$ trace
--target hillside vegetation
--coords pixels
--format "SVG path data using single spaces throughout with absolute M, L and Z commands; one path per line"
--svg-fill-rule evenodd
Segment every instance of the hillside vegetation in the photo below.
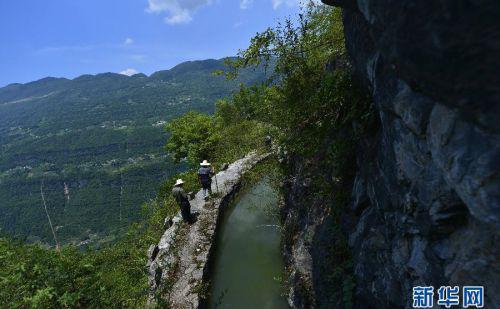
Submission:
M 226 68 L 223 60 L 208 60 L 183 63 L 169 70 L 157 72 L 148 77 L 141 73 L 130 77 L 112 73 L 81 76 L 72 80 L 61 78 L 48 78 L 25 84 L 13 84 L 0 89 L 0 220 L 0 232 L 30 241 L 40 241 L 54 246 L 54 242 L 42 206 L 41 191 L 43 190 L 47 206 L 60 242 L 77 244 L 83 241 L 109 241 L 124 232 L 130 223 L 140 218 L 140 205 L 145 201 L 154 197 L 159 184 L 170 176 L 184 169 L 184 164 L 175 164 L 163 149 L 167 137 L 163 128 L 166 122 L 191 110 L 212 113 L 214 109 L 214 101 L 225 96 L 238 89 L 240 83 L 253 84 L 265 79 L 262 68 L 248 70 L 237 80 L 229 83 L 212 72 Z
M 323 171 L 311 176 L 308 190 L 313 195 L 335 200 L 334 212 L 340 215 L 350 193 L 352 154 L 358 137 L 370 116 L 369 101 L 352 78 L 350 65 L 345 54 L 340 10 L 314 6 L 308 8 L 296 23 L 288 20 L 257 35 L 246 50 L 242 51 L 239 58 L 228 61 L 232 69 L 224 70 L 228 86 L 245 77 L 251 67 L 264 67 L 271 62 L 274 67 L 273 74 L 263 83 L 247 87 L 243 86 L 233 95 L 217 102 L 214 115 L 207 110 L 187 113 L 166 125 L 170 138 L 166 148 L 176 161 L 186 158 L 187 172 L 177 175 L 186 181 L 188 191 L 197 189 L 195 167 L 200 159 L 210 159 L 218 169 L 220 163 L 233 161 L 252 149 L 265 151 L 265 136 L 271 136 L 280 162 L 280 180 L 284 185 L 292 180 L 288 159 L 293 157 L 305 161 L 313 160 L 322 162 Z M 56 251 L 41 249 L 36 245 L 20 245 L 7 240 L 1 243 L 4 254 L 0 257 L 0 276 L 7 279 L 0 282 L 0 304 L 20 306 L 75 307 L 106 307 L 111 298 L 115 307 L 143 307 L 147 294 L 146 251 L 149 245 L 157 242 L 163 230 L 163 219 L 178 210 L 170 194 L 173 177 L 160 188 L 156 198 L 145 205 L 142 220 L 130 229 L 126 238 L 102 250 L 84 253 L 68 248 L 62 249 L 60 256 Z M 333 292 L 329 297 L 344 302 L 346 308 L 351 306 L 353 285 L 349 252 L 339 232 L 337 220 L 330 228 L 342 240 L 331 246 L 325 256 L 335 267 L 335 271 L 324 277 Z M 284 246 L 293 245 L 293 226 L 285 229 Z M 361 124 L 355 132 L 350 123 L 356 120 Z M 32 274 L 30 278 L 18 275 L 19 271 Z M 304 207 L 310 206 L 306 197 L 303 202 Z M 9 295 L 21 295 L 10 300 Z

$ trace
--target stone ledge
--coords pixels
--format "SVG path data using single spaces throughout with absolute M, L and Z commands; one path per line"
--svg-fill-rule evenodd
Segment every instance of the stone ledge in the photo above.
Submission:
M 213 179 L 212 184 L 213 197 L 205 202 L 201 189 L 191 201 L 191 210 L 198 213 L 198 220 L 190 226 L 182 223 L 180 212 L 165 226 L 169 226 L 157 245 L 152 245 L 148 251 L 148 257 L 149 281 L 151 289 L 149 300 L 150 305 L 155 302 L 155 295 L 175 308 L 198 308 L 202 305 L 208 290 L 210 272 L 209 267 L 214 251 L 214 244 L 224 209 L 233 199 L 240 186 L 242 175 L 256 164 L 266 158 L 269 154 L 262 155 L 252 152 L 243 158 L 229 165 L 227 169 L 218 173 Z

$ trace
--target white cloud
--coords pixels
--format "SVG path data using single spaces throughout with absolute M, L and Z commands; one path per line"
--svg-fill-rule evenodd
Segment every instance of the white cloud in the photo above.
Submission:
M 203 6 L 212 4 L 212 0 L 148 0 L 149 5 L 146 11 L 150 13 L 166 13 L 169 15 L 164 19 L 166 23 L 170 24 L 174 24 L 189 23 L 192 19 L 192 13 L 197 9 Z
M 245 10 L 249 8 L 253 3 L 253 0 L 241 0 L 240 5 L 240 9 Z
M 126 38 L 124 42 L 124 45 L 132 45 L 134 42 L 135 41 L 131 38 Z
M 120 74 L 130 76 L 140 73 L 135 69 L 131 68 L 127 68 L 129 69 L 124 70 L 118 73 Z
M 191 12 L 187 10 L 182 10 L 178 12 L 169 16 L 164 19 L 166 23 L 171 24 L 175 24 L 188 23 L 193 20 L 192 19 Z
M 272 3 L 273 7 L 275 10 L 279 8 L 280 6 L 285 5 L 289 7 L 293 7 L 298 6 L 304 7 L 311 1 L 316 4 L 321 4 L 321 1 L 319 0 L 272 0 Z
M 292 6 L 298 5 L 298 2 L 300 1 L 294 0 L 272 0 L 272 4 L 274 9 L 278 9 L 281 5 L 286 4 L 286 5 L 291 7 Z

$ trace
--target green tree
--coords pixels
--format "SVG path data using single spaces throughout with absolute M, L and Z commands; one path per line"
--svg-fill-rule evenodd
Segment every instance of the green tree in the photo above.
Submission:
M 351 76 L 351 71 L 346 55 L 344 43 L 341 10 L 329 7 L 309 5 L 300 16 L 297 22 L 288 19 L 274 27 L 256 35 L 248 48 L 240 52 L 238 59 L 229 61 L 233 70 L 227 73 L 227 78 L 234 78 L 242 68 L 263 64 L 273 66 L 273 74 L 264 86 L 242 87 L 233 97 L 232 102 L 243 118 L 263 121 L 268 123 L 279 130 L 283 148 L 303 154 L 314 152 L 326 137 L 344 128 L 354 120 L 358 119 L 367 113 L 367 99 Z
M 201 161 L 205 159 L 211 159 L 216 146 L 220 139 L 220 134 L 218 134 L 218 127 L 213 117 L 207 114 L 192 111 L 172 121 L 166 125 L 166 130 L 170 133 L 170 137 L 166 147 L 169 152 L 177 162 L 186 158 L 190 165 L 195 166 Z

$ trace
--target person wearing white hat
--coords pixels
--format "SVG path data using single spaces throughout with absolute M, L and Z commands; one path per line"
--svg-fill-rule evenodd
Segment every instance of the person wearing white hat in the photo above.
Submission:
M 209 194 L 212 194 L 211 185 L 212 181 L 211 177 L 214 175 L 214 171 L 210 163 L 206 160 L 202 160 L 204 161 L 200 164 L 201 167 L 198 171 L 198 177 L 203 190 L 204 198 L 207 199 Z
M 181 209 L 181 213 L 182 217 L 185 222 L 190 223 L 192 222 L 191 207 L 188 196 L 184 190 L 183 188 L 184 182 L 182 179 L 177 179 L 177 180 L 172 190 L 172 194 L 177 202 Z

